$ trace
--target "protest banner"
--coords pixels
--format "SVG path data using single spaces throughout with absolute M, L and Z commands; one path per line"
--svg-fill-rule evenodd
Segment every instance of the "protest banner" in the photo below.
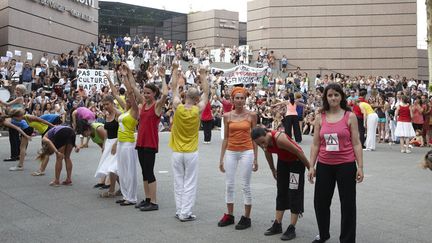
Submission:
M 33 61 L 33 54 L 31 52 L 27 52 L 27 60 L 31 61 L 32 59 Z
M 13 57 L 13 53 L 11 51 L 7 51 L 6 54 L 7 57 L 12 58 Z
M 14 51 L 15 55 L 16 56 L 21 56 L 21 51 L 17 50 Z
M 23 63 L 21 62 L 16 62 L 14 71 L 18 74 L 21 74 L 23 69 Z
M 222 71 L 223 73 L 222 78 L 223 76 L 223 80 L 226 85 L 233 85 L 242 84 L 246 85 L 251 84 L 260 84 L 264 75 L 267 73 L 267 68 L 257 68 L 251 67 L 244 65 L 240 65 L 229 69 L 224 69 L 212 68 L 210 72 L 215 73 Z
M 114 74 L 113 70 L 105 70 L 85 69 L 78 69 L 77 72 L 77 85 L 83 85 L 84 90 L 91 90 L 91 87 L 96 86 L 97 91 L 101 90 L 101 88 L 105 86 L 109 86 L 108 83 L 107 79 L 105 78 L 104 73 L 107 72 L 110 76 L 112 81 L 114 82 Z

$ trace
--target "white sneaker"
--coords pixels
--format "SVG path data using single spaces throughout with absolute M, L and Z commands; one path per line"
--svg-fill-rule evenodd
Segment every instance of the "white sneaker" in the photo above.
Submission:
M 185 217 L 181 215 L 180 214 L 179 219 L 181 222 L 185 222 L 192 221 L 196 220 L 196 216 L 192 214 L 192 215 Z
M 21 166 L 22 167 L 18 166 L 13 166 L 15 167 L 11 167 L 10 166 L 9 171 L 23 171 L 23 167 Z
M 401 153 L 406 153 L 406 150 L 401 150 Z
M 408 154 L 409 154 L 413 151 L 407 149 L 406 152 Z

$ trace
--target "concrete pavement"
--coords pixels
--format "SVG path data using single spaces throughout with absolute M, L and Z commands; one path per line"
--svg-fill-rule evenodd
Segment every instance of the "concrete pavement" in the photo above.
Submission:
M 0 162 L 0 242 L 280 242 L 279 236 L 263 236 L 264 231 L 271 226 L 274 215 L 276 190 L 275 183 L 261 150 L 259 160 L 259 170 L 252 175 L 253 208 L 252 213 L 252 228 L 242 231 L 236 231 L 233 226 L 222 228 L 217 227 L 217 223 L 225 211 L 224 194 L 225 187 L 223 174 L 218 171 L 218 167 L 221 139 L 218 131 L 214 131 L 211 145 L 200 144 L 199 188 L 195 210 L 197 221 L 181 223 L 174 218 L 175 210 L 171 164 L 170 160 L 171 152 L 167 145 L 169 133 L 160 133 L 160 151 L 157 156 L 155 170 L 158 183 L 158 198 L 160 210 L 152 212 L 141 212 L 132 207 L 121 207 L 114 203 L 115 199 L 102 199 L 97 197 L 100 191 L 92 188 L 96 181 L 94 174 L 101 152 L 98 147 L 90 142 L 90 147 L 72 155 L 73 165 L 73 186 L 54 188 L 48 186 L 54 174 L 54 156 L 52 157 L 45 176 L 34 177 L 29 174 L 38 168 L 38 163 L 34 159 L 40 146 L 40 138 L 34 138 L 29 146 L 25 163 L 25 170 L 21 172 L 9 172 L 8 168 L 15 165 L 15 162 Z M 431 222 L 432 216 L 432 192 L 431 187 L 432 173 L 418 167 L 421 158 L 428 149 L 415 148 L 412 154 L 400 154 L 398 145 L 378 144 L 377 151 L 364 153 L 366 179 L 357 188 L 357 242 L 430 242 L 432 238 Z M 305 212 L 297 226 L 297 238 L 291 242 L 311 242 L 318 231 L 313 206 L 313 186 L 306 182 L 305 191 Z M 332 211 L 331 238 L 328 242 L 338 242 L 340 223 L 340 211 L 337 190 L 333 199 Z M 242 211 L 242 196 L 239 184 L 237 182 L 235 211 L 236 223 L 240 218 Z M 0 149 L 1 159 L 9 157 L 9 145 L 7 137 L 0 137 Z M 311 137 L 305 135 L 302 146 L 308 157 Z M 288 213 L 283 222 L 284 231 L 289 223 Z M 143 198 L 142 181 L 139 185 L 139 198 Z

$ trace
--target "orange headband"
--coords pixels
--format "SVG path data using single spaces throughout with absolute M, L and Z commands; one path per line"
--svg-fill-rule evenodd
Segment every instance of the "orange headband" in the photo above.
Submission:
M 231 92 L 231 97 L 235 98 L 234 97 L 235 95 L 239 93 L 244 94 L 246 97 L 246 89 L 242 87 L 235 87 Z

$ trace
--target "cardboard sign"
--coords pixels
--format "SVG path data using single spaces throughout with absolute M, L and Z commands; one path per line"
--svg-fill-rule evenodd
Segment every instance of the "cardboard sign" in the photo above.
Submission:
M 228 85 L 245 84 L 260 84 L 264 75 L 266 74 L 267 70 L 266 68 L 257 68 L 251 67 L 244 65 L 240 65 L 230 69 L 223 69 L 213 68 L 211 69 L 212 73 L 218 72 L 219 71 L 223 71 L 223 76 L 222 76 L 225 84 Z
M 110 76 L 112 81 L 114 82 L 114 71 L 112 70 L 106 70 L 84 69 L 78 69 L 77 72 L 77 85 L 83 85 L 84 90 L 91 90 L 91 89 L 94 85 L 98 91 L 102 89 L 101 88 L 105 86 L 109 86 L 108 81 L 104 75 L 105 72 L 109 73 Z

